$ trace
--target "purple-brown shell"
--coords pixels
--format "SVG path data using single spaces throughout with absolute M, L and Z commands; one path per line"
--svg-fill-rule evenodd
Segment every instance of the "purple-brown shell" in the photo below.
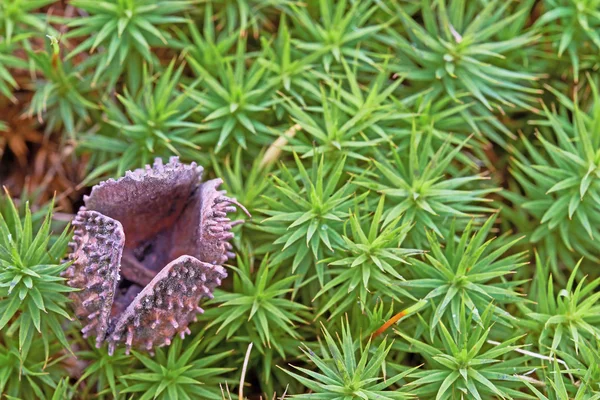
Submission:
M 111 355 L 117 344 L 124 343 L 128 352 L 131 347 L 151 351 L 153 347 L 169 345 L 175 334 L 189 334 L 188 326 L 202 310 L 198 304 L 205 297 L 212 298 L 213 291 L 227 275 L 222 265 L 234 255 L 229 240 L 233 238 L 232 227 L 242 222 L 227 219 L 227 213 L 236 211 L 236 205 L 247 213 L 244 207 L 217 189 L 223 181 L 215 179 L 202 183 L 202 168 L 194 164 L 184 165 L 174 156 L 165 166 L 159 158 L 152 166 L 130 172 L 118 180 L 110 179 L 93 187 L 73 221 L 75 231 L 68 258 L 73 263 L 63 274 L 70 286 L 81 290 L 70 294 L 76 316 L 82 321 L 84 337 L 95 336 L 97 348 L 107 341 Z

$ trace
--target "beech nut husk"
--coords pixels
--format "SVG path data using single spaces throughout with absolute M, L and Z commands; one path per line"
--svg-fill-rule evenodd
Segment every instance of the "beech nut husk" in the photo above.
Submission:
M 152 166 L 127 172 L 125 176 L 117 180 L 109 179 L 93 187 L 73 221 L 74 236 L 68 257 L 71 264 L 63 274 L 69 286 L 81 290 L 69 293 L 76 316 L 82 321 L 84 337 L 95 336 L 97 348 L 108 341 L 109 353 L 113 353 L 116 345 L 124 344 L 128 353 L 131 348 L 152 351 L 153 347 L 168 345 L 177 333 L 182 337 L 190 333 L 188 326 L 202 310 L 198 303 L 204 298 L 212 298 L 214 290 L 227 275 L 222 265 L 234 255 L 229 241 L 233 238 L 232 227 L 244 221 L 232 221 L 226 216 L 239 208 L 249 215 L 244 207 L 218 189 L 223 180 L 217 179 L 202 182 L 202 167 L 180 163 L 177 157 L 172 157 L 167 165 L 157 158 Z

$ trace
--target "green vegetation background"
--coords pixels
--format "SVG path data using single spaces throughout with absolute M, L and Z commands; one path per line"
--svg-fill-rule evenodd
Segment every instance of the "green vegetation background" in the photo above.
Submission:
M 286 395 L 315 399 L 600 399 L 600 357 L 600 100 L 598 96 L 600 57 L 600 1 L 596 0 L 213 0 L 0 0 L 0 183 L 7 188 L 0 201 L 0 397 L 11 399 L 155 399 L 269 398 Z M 185 341 L 179 339 L 153 356 L 119 351 L 111 357 L 82 338 L 67 301 L 61 261 L 71 232 L 67 223 L 93 183 L 172 155 L 204 165 L 254 216 L 237 230 L 229 277 Z

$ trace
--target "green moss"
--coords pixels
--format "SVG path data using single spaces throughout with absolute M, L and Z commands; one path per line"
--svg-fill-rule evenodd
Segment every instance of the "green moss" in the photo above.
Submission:
M 222 398 L 294 395 L 300 398 L 337 399 L 471 398 L 600 399 L 599 235 L 600 119 L 599 82 L 600 4 L 597 0 L 489 1 L 443 0 L 281 0 L 259 1 L 215 0 L 186 1 L 118 0 L 0 0 L 0 182 L 21 200 L 2 192 L 0 200 L 0 392 L 8 398 L 34 399 Z M 191 329 L 195 333 L 152 355 L 96 349 L 80 336 L 81 323 L 72 319 L 62 272 L 70 229 L 54 229 L 70 216 L 36 200 L 53 196 L 76 210 L 90 184 L 174 155 L 203 166 L 208 178 L 221 177 L 228 192 L 251 211 L 253 218 L 236 227 L 229 276 Z M 28 204 L 27 174 L 37 187 Z M 13 163 L 15 147 L 28 166 Z M 23 130 L 15 114 L 31 119 Z

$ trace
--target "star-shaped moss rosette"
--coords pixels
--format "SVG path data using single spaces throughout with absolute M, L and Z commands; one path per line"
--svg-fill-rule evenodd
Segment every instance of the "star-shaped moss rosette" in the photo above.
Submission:
M 127 172 L 125 176 L 117 180 L 110 179 L 93 187 L 90 195 L 84 198 L 85 206 L 80 209 L 74 221 L 75 233 L 69 257 L 72 264 L 64 273 L 69 285 L 80 290 L 71 294 L 75 313 L 82 322 L 84 337 L 96 335 L 96 347 L 107 341 L 111 354 L 118 343 L 125 343 L 127 352 L 132 347 L 150 350 L 157 346 L 169 345 L 175 333 L 184 336 L 189 332 L 188 326 L 202 310 L 197 304 L 204 297 L 212 298 L 213 291 L 227 275 L 222 264 L 234 256 L 229 240 L 233 238 L 232 227 L 244 221 L 230 221 L 226 213 L 237 211 L 235 205 L 248 213 L 236 200 L 226 196 L 224 191 L 217 190 L 222 181 L 218 178 L 201 183 L 203 169 L 195 164 L 181 164 L 175 156 L 166 165 L 158 158 L 152 166 Z

